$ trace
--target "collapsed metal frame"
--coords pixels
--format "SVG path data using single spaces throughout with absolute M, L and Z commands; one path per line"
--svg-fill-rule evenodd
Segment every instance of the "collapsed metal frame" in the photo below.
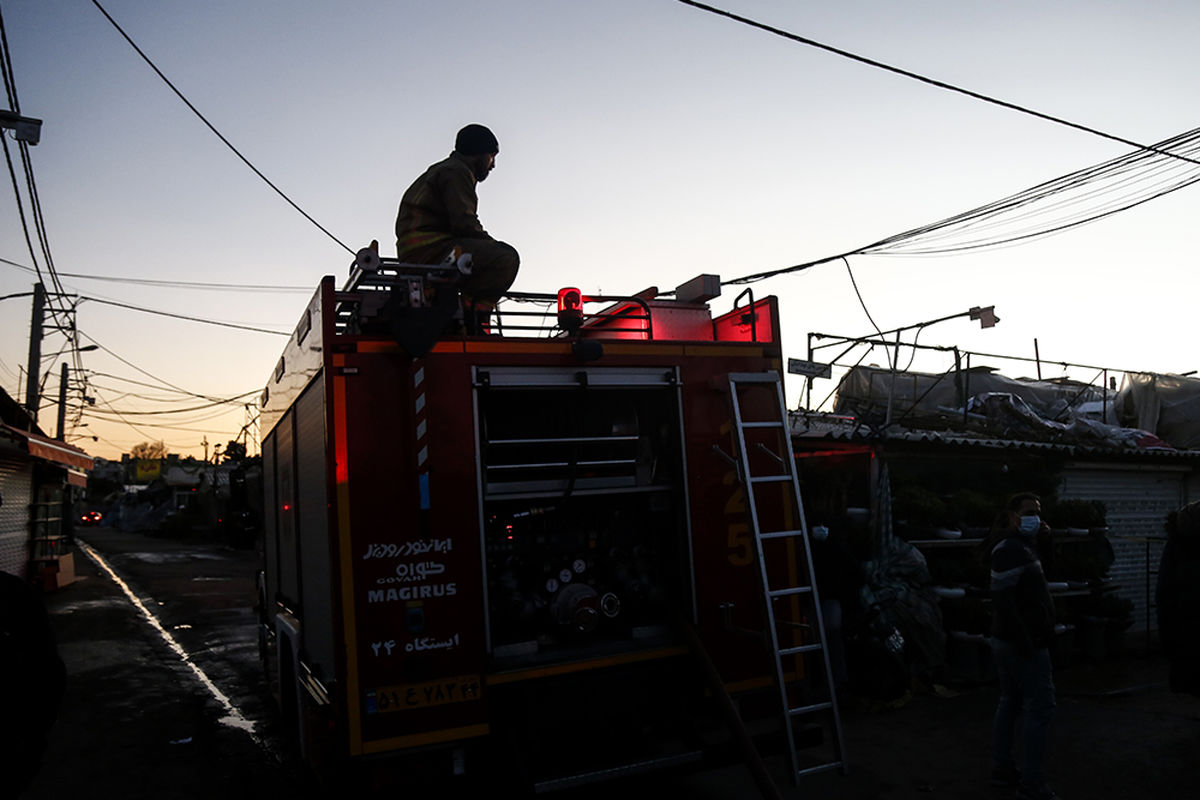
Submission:
M 877 347 L 892 349 L 889 360 L 892 379 L 889 392 L 884 428 L 903 421 L 941 380 L 953 373 L 964 422 L 968 419 L 967 403 L 970 393 L 971 357 L 1036 364 L 1038 380 L 1042 380 L 1042 364 L 1060 366 L 1065 369 L 1095 370 L 1097 374 L 1090 382 L 1074 381 L 1083 386 L 1067 406 L 1072 407 L 1088 388 L 1094 388 L 1099 379 L 1103 408 L 1103 418 L 1107 419 L 1110 392 L 1115 393 L 1115 386 L 1110 387 L 1110 377 L 1115 378 L 1114 373 L 1143 373 L 1148 371 L 1115 368 L 1062 361 L 1051 361 L 1042 358 L 1035 342 L 1035 357 L 1015 356 L 967 350 L 956 346 L 919 344 L 915 341 L 910 343 L 903 342 L 900 337 L 903 331 L 927 327 L 929 323 L 876 333 L 871 336 L 854 337 L 810 331 L 807 335 L 807 358 L 811 363 L 819 350 L 847 345 L 829 364 L 833 366 L 846 366 L 840 361 L 857 347 L 867 346 L 866 352 L 847 369 L 856 368 Z M 898 369 L 899 357 L 902 348 L 950 353 L 955 357 L 953 366 L 940 374 L 936 382 L 896 419 L 891 418 L 896 379 L 902 371 Z M 816 376 L 806 376 L 805 410 L 815 412 L 831 398 L 841 382 L 840 378 L 833 389 L 815 409 L 812 404 L 812 388 Z M 882 337 L 895 333 L 894 342 Z M 817 344 L 813 342 L 822 339 L 830 341 Z

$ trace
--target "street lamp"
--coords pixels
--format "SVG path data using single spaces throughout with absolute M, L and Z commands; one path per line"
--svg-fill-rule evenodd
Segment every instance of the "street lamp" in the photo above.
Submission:
M 40 139 L 40 131 L 43 120 L 22 116 L 8 110 L 0 110 L 0 128 L 15 130 L 15 137 L 17 141 L 25 142 L 31 145 L 37 145 Z
M 980 321 L 982 329 L 993 327 L 1000 321 L 999 317 L 995 315 L 994 306 L 986 307 L 974 307 L 968 312 L 971 319 Z
M 830 377 L 830 367 L 858 345 L 867 344 L 873 346 L 878 345 L 888 348 L 894 347 L 894 354 L 891 360 L 891 384 L 889 391 L 885 427 L 891 424 L 892 407 L 901 343 L 901 336 L 905 331 L 920 330 L 945 321 L 966 317 L 979 322 L 982 329 L 994 327 L 1001 319 L 996 315 L 994 306 L 975 306 L 966 311 L 884 331 L 877 330 L 873 336 L 859 337 L 848 337 L 809 332 L 808 361 L 802 362 L 792 359 L 789 364 L 789 371 L 807 376 L 810 409 L 812 384 L 815 377 Z M 815 350 L 842 344 L 850 345 L 828 363 L 814 361 Z M 834 340 L 816 347 L 812 344 L 814 338 Z M 886 339 L 894 334 L 894 343 Z M 954 348 L 957 365 L 958 349 Z M 946 350 L 951 348 L 931 347 Z M 914 341 L 913 348 L 918 347 Z
M 895 329 L 896 339 L 894 355 L 892 360 L 891 379 L 884 428 L 890 427 L 891 421 L 895 385 L 897 377 L 900 346 L 900 336 L 903 331 L 916 329 L 920 330 L 941 322 L 963 317 L 968 317 L 973 320 L 979 321 L 982 329 L 994 327 L 1000 320 L 995 314 L 994 305 L 985 307 L 976 306 L 967 311 L 916 324 Z M 956 363 L 957 361 L 957 347 L 956 349 Z

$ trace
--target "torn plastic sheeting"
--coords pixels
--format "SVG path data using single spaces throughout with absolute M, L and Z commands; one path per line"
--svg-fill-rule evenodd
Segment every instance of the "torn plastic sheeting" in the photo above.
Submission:
M 1184 376 L 1147 373 L 1125 373 L 1122 387 L 1113 403 L 1121 422 L 1153 433 L 1172 446 L 1181 449 L 1200 449 L 1200 379 Z
M 985 417 L 989 425 L 1003 427 L 1007 435 L 1040 433 L 1053 439 L 1074 443 L 1125 449 L 1150 450 L 1175 450 L 1172 446 L 1149 431 L 1115 426 L 1084 418 L 1076 418 L 1067 423 L 1057 422 L 1043 418 L 1020 397 L 1007 393 L 989 393 L 970 398 L 967 410 Z
M 1013 379 L 996 373 L 987 367 L 937 374 L 905 371 L 894 374 L 886 368 L 858 366 L 850 370 L 839 384 L 833 413 L 863 416 L 881 412 L 887 407 L 890 394 L 892 399 L 893 418 L 912 410 L 919 413 L 938 413 L 942 407 L 961 407 L 961 398 L 964 393 L 971 395 L 1005 393 L 1021 398 L 1041 419 L 1064 420 L 1085 415 L 1084 405 L 1099 403 L 1103 405 L 1105 394 L 1101 387 L 1070 381 L 1041 381 Z M 1108 423 L 1117 422 L 1109 397 Z

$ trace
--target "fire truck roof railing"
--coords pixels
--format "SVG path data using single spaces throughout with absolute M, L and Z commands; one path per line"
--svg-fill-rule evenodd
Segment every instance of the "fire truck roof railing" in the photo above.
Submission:
M 756 341 L 773 339 L 773 326 L 757 312 L 753 295 L 745 292 L 734 301 L 734 311 L 715 320 L 705 303 L 719 293 L 719 277 L 705 274 L 675 289 L 674 297 L 660 295 L 655 287 L 633 295 L 588 295 L 571 288 L 556 294 L 508 291 L 501 299 L 491 320 L 491 333 L 514 338 L 591 338 L 603 340 L 664 341 Z M 382 322 L 395 309 L 428 307 L 439 290 L 457 285 L 470 270 L 449 262 L 438 265 L 410 264 L 368 253 L 369 258 L 358 257 L 342 290 L 335 292 L 335 331 L 340 335 L 385 331 L 390 327 Z M 568 314 L 560 308 L 565 291 L 573 296 Z

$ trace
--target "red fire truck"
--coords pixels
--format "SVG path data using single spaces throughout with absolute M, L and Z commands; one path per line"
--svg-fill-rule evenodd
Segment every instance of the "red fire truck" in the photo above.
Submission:
M 777 299 L 743 293 L 728 312 L 714 317 L 707 304 L 721 293 L 717 276 L 702 276 L 664 295 L 652 288 L 629 297 L 589 297 L 571 288 L 552 295 L 512 294 L 503 301 L 487 336 L 446 333 L 454 281 L 458 264 L 427 267 L 388 262 L 364 250 L 342 291 L 326 276 L 307 306 L 262 395 L 263 461 L 266 490 L 260 644 L 273 693 L 306 758 L 320 766 L 365 767 L 410 781 L 479 774 L 539 792 L 656 768 L 691 764 L 752 742 L 749 731 L 810 712 L 833 712 L 821 765 L 840 765 L 840 730 L 825 661 L 801 661 L 821 651 L 821 629 L 782 403 Z M 797 750 L 791 722 L 774 726 L 775 744 Z

